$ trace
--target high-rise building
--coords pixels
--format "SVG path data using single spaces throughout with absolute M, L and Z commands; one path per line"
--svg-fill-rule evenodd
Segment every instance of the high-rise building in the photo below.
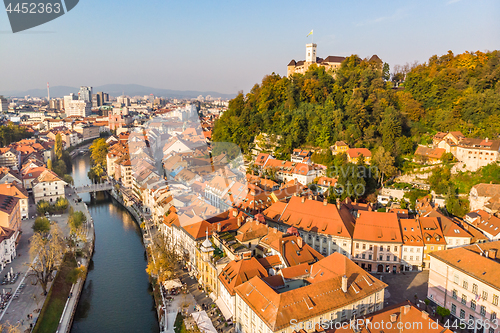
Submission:
M 8 103 L 7 99 L 2 96 L 0 96 L 0 112 L 8 112 Z
M 68 108 L 71 101 L 77 100 L 77 96 L 76 96 L 72 93 L 69 94 L 71 95 L 64 96 L 64 108 L 66 109 Z
M 97 92 L 95 96 L 96 98 L 96 106 L 99 107 L 105 104 L 105 102 L 107 102 L 108 97 L 109 99 L 108 94 L 107 94 L 103 92 Z
M 81 85 L 78 95 L 78 99 L 83 101 L 91 103 L 92 101 L 92 87 L 82 86 Z
M 67 117 L 71 116 L 75 116 L 88 117 L 91 115 L 91 109 L 92 105 L 91 102 L 89 102 L 82 100 L 74 100 L 69 102 L 68 106 L 66 107 L 65 112 Z

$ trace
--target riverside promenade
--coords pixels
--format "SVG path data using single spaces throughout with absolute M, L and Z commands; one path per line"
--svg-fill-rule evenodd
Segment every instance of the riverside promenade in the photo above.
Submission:
M 82 292 L 86 277 L 79 279 L 72 287 L 71 291 L 60 319 L 58 328 L 56 332 L 59 333 L 63 333 L 70 332 L 75 312 Z M 87 206 L 84 202 L 78 202 L 76 199 L 78 195 L 73 187 L 68 187 L 67 192 L 71 207 L 73 207 L 74 211 L 83 211 L 87 219 L 86 227 L 87 227 L 86 235 L 87 239 L 87 243 L 90 243 L 90 252 L 87 258 L 80 258 L 80 263 L 88 269 L 89 263 L 92 257 L 94 249 L 95 237 L 94 223 Z M 83 244 L 79 246 L 83 249 Z
M 28 265 L 32 262 L 29 252 L 29 240 L 33 234 L 32 226 L 36 216 L 36 207 L 30 198 L 30 206 L 29 216 L 30 218 L 22 221 L 22 236 L 20 241 L 16 250 L 17 256 L 0 274 L 4 275 L 11 271 L 19 274 L 17 281 L 13 284 L 1 286 L 0 293 L 7 292 L 18 295 L 16 298 L 12 297 L 7 303 L 5 309 L 0 311 L 0 322 L 12 325 L 17 326 L 20 332 L 31 332 L 37 321 L 42 307 L 46 299 L 41 286 L 37 283 Z M 58 332 L 69 332 L 81 289 L 85 280 L 81 279 L 73 286 L 72 293 L 73 296 L 69 298 L 62 316 Z M 82 211 L 87 217 L 87 239 L 91 244 L 91 255 L 87 258 L 91 258 L 95 236 L 92 219 L 84 202 L 75 202 L 76 195 L 72 187 L 67 187 L 65 193 L 71 207 L 76 211 Z M 69 214 L 65 214 L 48 216 L 52 223 L 56 223 L 60 228 L 64 235 L 68 236 L 70 232 L 67 222 Z M 88 259 L 84 260 L 80 259 L 83 265 L 88 266 Z M 46 289 L 49 290 L 53 286 L 51 281 Z

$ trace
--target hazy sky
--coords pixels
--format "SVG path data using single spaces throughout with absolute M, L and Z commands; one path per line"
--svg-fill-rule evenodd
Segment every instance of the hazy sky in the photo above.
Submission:
M 500 0 L 370 1 L 205 1 L 180 0 L 176 1 L 80 0 L 79 4 L 70 12 L 44 25 L 20 33 L 12 34 L 6 12 L 0 12 L 0 92 L 45 87 L 47 81 L 53 86 L 64 85 L 73 86 L 88 85 L 97 86 L 110 83 L 134 83 L 160 88 L 183 90 L 212 90 L 224 93 L 246 92 L 265 75 L 274 72 L 285 75 L 289 60 L 305 60 L 305 44 L 312 40 L 307 35 L 314 28 L 314 42 L 318 44 L 318 56 L 358 54 L 362 58 L 375 54 L 392 66 L 415 61 L 424 62 L 434 54 L 443 54 L 450 50 L 457 52 L 500 49 Z

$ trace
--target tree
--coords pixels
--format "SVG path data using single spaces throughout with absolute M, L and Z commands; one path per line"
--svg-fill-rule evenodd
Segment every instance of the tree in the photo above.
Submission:
M 35 233 L 31 238 L 29 251 L 31 258 L 31 262 L 29 265 L 38 284 L 40 284 L 44 292 L 47 293 L 47 285 L 53 279 L 53 274 L 58 268 L 66 251 L 66 246 L 60 230 L 55 224 L 51 229 L 49 238 L 39 233 Z
M 66 210 L 69 204 L 68 200 L 67 199 L 63 197 L 59 197 L 54 205 L 54 209 L 59 212 L 62 212 Z
M 21 326 L 19 322 L 15 325 L 13 325 L 7 322 L 8 323 L 0 323 L 0 332 L 13 333 L 19 333 L 21 332 L 20 327 Z
M 75 284 L 78 280 L 78 279 L 83 278 L 86 276 L 87 272 L 87 270 L 85 266 L 84 265 L 80 265 L 80 266 L 75 268 L 70 271 L 67 277 L 68 282 Z
M 71 233 L 76 234 L 77 234 L 77 232 L 87 220 L 87 219 L 84 213 L 80 211 L 76 211 L 76 212 L 71 213 L 68 219 L 68 223 L 70 227 Z
M 55 148 L 54 146 L 56 158 L 59 160 L 61 160 L 63 155 L 63 147 L 62 138 L 60 134 L 61 133 L 57 133 L 55 139 Z
M 37 204 L 37 211 L 38 215 L 43 216 L 45 213 L 50 211 L 50 206 L 49 202 L 48 202 L 44 200 L 40 200 Z
M 394 166 L 395 160 L 391 153 L 385 150 L 384 147 L 380 147 L 375 153 L 372 160 L 374 165 L 376 165 L 378 169 L 378 177 L 377 182 L 383 185 L 384 177 L 386 176 L 390 177 L 396 174 L 397 168 Z
M 99 165 L 104 168 L 106 167 L 106 159 L 108 151 L 108 147 L 105 139 L 104 138 L 101 138 L 94 140 L 92 144 L 89 148 L 91 152 L 91 156 L 92 160 L 95 165 Z
M 156 276 L 159 283 L 170 279 L 174 273 L 175 266 L 179 259 L 174 247 L 174 243 L 170 236 L 158 233 L 151 237 L 152 241 L 150 254 L 152 258 L 149 262 L 145 272 L 152 276 Z
M 450 310 L 446 308 L 439 306 L 438 306 L 436 310 L 436 314 L 440 316 L 441 316 L 441 322 L 443 322 L 445 317 L 449 316 L 450 314 Z
M 385 63 L 383 64 L 382 75 L 385 81 L 388 81 L 390 78 L 390 67 L 388 63 Z
M 49 232 L 51 228 L 50 221 L 45 217 L 37 217 L 34 222 L 32 228 L 35 231 L 33 232 L 45 234 Z

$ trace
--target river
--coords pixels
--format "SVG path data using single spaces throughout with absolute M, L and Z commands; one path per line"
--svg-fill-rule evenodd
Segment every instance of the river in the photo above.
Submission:
M 140 230 L 132 216 L 115 201 L 99 192 L 97 199 L 91 201 L 89 193 L 80 195 L 88 206 L 95 225 L 95 250 L 73 324 L 72 333 L 152 332 L 157 333 L 159 329 L 154 302 L 147 274 L 145 270 L 147 264 Z M 73 160 L 72 176 L 76 187 L 91 183 L 87 176 L 90 165 L 90 159 L 88 155 L 78 156 Z

